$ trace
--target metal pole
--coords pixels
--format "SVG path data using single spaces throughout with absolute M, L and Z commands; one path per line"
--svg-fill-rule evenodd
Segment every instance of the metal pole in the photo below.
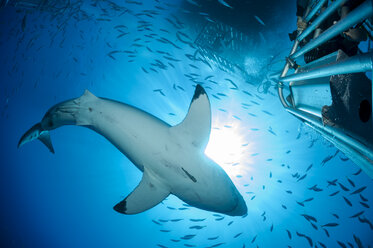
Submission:
M 280 77 L 282 71 L 278 71 L 274 73 L 273 73 L 268 76 L 270 79 L 274 79 L 278 80 Z
M 332 4 L 317 17 L 308 28 L 303 31 L 297 38 L 300 42 L 301 41 L 306 37 L 314 30 L 327 18 L 341 6 L 348 0 L 337 0 Z
M 302 48 L 289 57 L 292 59 L 294 59 L 302 55 L 320 45 L 333 38 L 347 29 L 360 22 L 372 15 L 373 11 L 371 0 L 367 0 L 341 20 L 336 24 L 332 26 L 321 34 L 317 39 L 313 40 L 308 43 Z
M 315 126 L 310 123 L 306 122 L 306 124 L 312 128 L 320 133 L 326 139 L 333 144 L 336 148 L 340 150 L 350 159 L 364 171 L 369 177 L 373 178 L 373 161 L 367 157 L 363 155 L 359 151 L 355 149 L 351 149 L 350 145 L 340 141 L 340 140 L 335 137 L 327 132 Z
M 372 96 L 371 94 L 372 99 L 371 100 L 371 104 L 373 104 L 373 78 L 372 76 L 371 88 L 371 92 Z M 373 0 L 371 0 L 371 8 L 373 8 Z M 370 24 L 371 24 L 370 20 L 365 21 Z M 370 32 L 367 31 L 367 33 L 371 34 L 370 33 Z M 369 42 L 369 48 L 370 46 L 370 40 Z M 371 37 L 370 34 L 369 36 Z
M 336 62 L 333 64 L 319 68 L 311 70 L 306 72 L 293 74 L 279 79 L 283 82 L 287 82 L 304 80 L 317 78 L 329 76 L 333 75 L 353 73 L 364 72 L 372 70 L 373 66 L 373 53 L 365 53 L 367 54 L 356 55 L 345 60 Z
M 289 107 L 289 106 L 286 101 L 283 95 L 283 82 L 279 81 L 277 85 L 278 87 L 278 94 L 281 102 L 284 107 Z M 284 67 L 280 76 L 281 77 L 287 76 L 286 75 L 289 69 L 289 62 L 286 62 L 286 63 Z M 300 41 L 296 40 L 295 41 L 291 50 L 290 55 L 292 55 L 296 50 L 298 48 L 299 42 Z
M 312 19 L 312 18 L 317 12 L 324 4 L 327 0 L 320 0 L 316 6 L 312 9 L 310 13 L 306 16 L 305 21 L 308 22 Z
M 318 128 L 339 139 L 345 143 L 350 145 L 351 146 L 356 150 L 366 157 L 371 161 L 373 161 L 373 155 L 372 150 L 365 145 L 356 140 L 350 136 L 342 132 L 335 128 L 330 127 L 322 124 L 321 120 L 319 121 L 314 117 L 311 115 L 295 109 L 291 108 L 285 108 L 286 110 L 287 111 L 295 116 L 300 118 L 305 121 L 310 123 Z

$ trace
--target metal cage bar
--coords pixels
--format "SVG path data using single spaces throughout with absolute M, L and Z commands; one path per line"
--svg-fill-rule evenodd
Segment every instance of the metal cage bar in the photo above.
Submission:
M 373 160 L 373 154 L 372 149 L 368 147 L 364 144 L 358 141 L 338 130 L 322 124 L 321 118 L 317 118 L 311 115 L 295 109 L 291 108 L 285 108 L 285 110 L 297 117 L 298 117 L 305 121 L 314 127 L 318 129 L 322 130 L 322 132 L 326 132 L 331 139 L 335 142 L 335 138 L 339 139 L 344 146 L 348 146 L 352 148 L 359 153 L 360 156 L 364 156 L 366 159 L 365 160 L 372 162 Z M 363 170 L 370 172 L 369 176 L 373 178 L 373 168 L 368 167 Z
M 284 83 L 303 80 L 310 80 L 334 75 L 347 74 L 370 71 L 373 69 L 373 52 L 353 56 L 344 60 L 335 62 L 306 72 L 297 73 L 297 69 L 294 74 L 286 76 L 290 67 L 290 63 L 302 55 L 326 42 L 351 27 L 365 20 L 373 15 L 373 0 L 367 0 L 348 14 L 347 16 L 334 25 L 330 27 L 319 36 L 297 51 L 299 43 L 313 31 L 329 16 L 348 0 L 337 0 L 319 15 L 308 28 L 298 35 L 294 43 L 288 59 L 281 73 L 273 73 L 273 79 L 279 76 L 278 89 L 279 98 L 286 111 L 298 118 L 318 132 L 326 139 L 335 145 L 335 147 L 343 152 L 354 162 L 359 165 L 366 174 L 373 178 L 373 149 L 372 145 L 355 138 L 353 134 L 348 133 L 344 130 L 323 124 L 322 118 L 319 117 L 290 106 L 285 100 L 283 91 Z M 318 10 L 313 9 L 307 17 L 316 14 Z M 316 7 L 320 8 L 323 4 L 321 0 Z M 326 55 L 318 60 L 322 60 L 331 55 Z M 372 97 L 373 95 L 373 77 L 372 79 Z M 309 21 L 312 16 L 306 19 Z
M 283 82 L 288 82 L 295 81 L 304 80 L 323 77 L 340 74 L 356 73 L 360 72 L 364 72 L 372 70 L 373 61 L 372 63 L 373 56 L 373 52 L 354 56 L 342 61 L 334 63 L 330 65 L 323 67 L 311 70 L 307 72 L 291 74 L 291 75 L 279 79 Z
M 278 91 L 279 97 L 281 102 L 284 107 L 289 107 L 289 106 L 286 101 L 283 95 L 283 86 L 284 86 L 282 82 L 280 81 L 279 80 L 278 87 Z M 289 62 L 285 62 L 287 63 L 285 65 L 280 76 L 280 78 L 283 77 L 285 77 L 287 73 L 290 68 Z M 291 50 L 290 55 L 290 56 L 295 52 L 299 45 L 299 41 L 297 40 L 296 39 Z
M 333 144 L 334 144 L 336 148 L 340 150 L 356 164 L 360 166 L 360 167 L 366 174 L 372 178 L 373 178 L 373 166 L 372 168 L 373 161 L 369 158 L 365 156 L 357 150 L 352 147 L 347 143 L 340 140 L 331 134 L 324 130 L 315 126 L 310 123 L 307 122 L 306 125 L 310 126 L 321 134 L 323 135 L 323 137 Z
M 337 0 L 334 2 L 324 11 L 313 21 L 311 25 L 306 28 L 297 38 L 298 41 L 302 41 L 305 38 L 313 31 L 327 18 L 333 13 L 342 5 L 349 0 Z
M 307 22 L 309 22 L 313 17 L 321 8 L 328 0 L 320 0 L 317 4 L 310 12 L 306 17 L 305 20 Z
M 336 24 L 332 26 L 321 34 L 319 37 L 313 40 L 308 43 L 303 47 L 292 55 L 290 57 L 291 59 L 295 59 L 311 50 L 333 38 L 347 29 L 371 16 L 373 12 L 372 3 L 370 0 L 367 0 L 355 9 L 349 13 L 346 17 L 341 20 Z

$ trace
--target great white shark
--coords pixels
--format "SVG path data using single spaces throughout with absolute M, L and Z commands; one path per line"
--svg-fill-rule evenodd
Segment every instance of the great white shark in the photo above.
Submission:
M 247 214 L 247 206 L 242 196 L 224 170 L 216 163 L 205 155 L 204 151 L 208 143 L 211 129 L 211 109 L 208 97 L 202 86 L 197 85 L 187 114 L 184 120 L 177 125 L 172 126 L 152 115 L 132 106 L 113 100 L 97 97 L 87 90 L 81 97 L 59 103 L 48 110 L 41 122 L 35 125 L 23 135 L 18 144 L 18 148 L 31 140 L 39 139 L 54 153 L 49 131 L 65 125 L 77 125 L 87 127 L 102 135 L 126 156 L 143 174 L 142 179 L 137 187 L 123 200 L 114 206 L 115 211 L 125 214 L 137 214 L 152 208 L 164 200 L 169 194 L 173 194 L 189 205 L 202 209 L 232 216 L 241 216 Z

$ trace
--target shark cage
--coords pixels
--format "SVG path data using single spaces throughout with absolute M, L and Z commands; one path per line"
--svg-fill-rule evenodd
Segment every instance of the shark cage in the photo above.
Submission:
M 4 7 L 9 5 L 10 6 L 16 7 L 18 9 L 29 10 L 33 10 L 48 11 L 56 13 L 64 11 L 67 7 L 71 4 L 70 1 L 62 0 L 52 0 L 54 1 L 48 0 L 0 0 L 0 8 Z
M 344 5 L 350 2 L 347 0 L 321 0 L 311 2 L 307 8 L 302 19 L 305 24 L 303 29 L 295 31 L 294 43 L 282 71 L 271 75 L 273 79 L 277 81 L 278 96 L 285 110 L 318 132 L 326 139 L 333 144 L 373 179 L 373 132 L 372 109 L 372 81 L 371 77 L 373 52 L 369 49 L 372 38 L 372 30 L 371 19 L 373 11 L 373 0 L 363 1 L 343 17 L 329 25 L 322 31 L 321 27 L 334 14 L 338 13 Z M 311 52 L 315 49 L 320 49 L 331 40 L 337 37 L 344 37 L 345 32 L 354 28 L 362 29 L 368 38 L 366 51 L 362 52 L 359 45 L 356 53 L 349 57 L 342 49 L 334 47 L 335 51 L 317 57 L 306 63 L 300 62 L 300 58 L 305 58 L 306 54 Z M 291 70 L 295 72 L 291 74 L 287 74 Z M 285 98 L 285 89 L 288 94 Z

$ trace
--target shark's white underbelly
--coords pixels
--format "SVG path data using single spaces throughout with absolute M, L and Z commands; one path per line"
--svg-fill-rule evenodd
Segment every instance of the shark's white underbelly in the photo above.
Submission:
M 162 201 L 171 193 L 193 206 L 203 209 L 235 216 L 245 214 L 247 210 L 246 204 L 228 176 L 221 167 L 205 156 L 204 151 L 208 143 L 211 127 L 211 110 L 207 94 L 201 86 L 197 84 L 187 115 L 181 123 L 172 127 L 166 123 L 150 114 L 129 105 L 108 99 L 96 97 L 87 90 L 81 97 L 62 102 L 49 109 L 40 123 L 36 124 L 22 136 L 18 145 L 20 146 L 34 139 L 40 139 L 53 153 L 54 151 L 48 132 L 64 125 L 79 125 L 88 127 L 102 135 L 115 146 L 136 166 L 143 172 L 143 177 L 138 186 L 123 200 L 113 207 L 118 213 L 131 214 L 140 213 L 155 206 Z
M 201 153 L 192 150 L 194 147 L 190 145 L 186 147 L 177 137 L 172 137 L 172 132 L 170 132 L 170 126 L 158 119 L 142 111 L 128 105 L 104 99 L 101 99 L 92 106 L 92 112 L 88 113 L 91 119 L 93 129 L 104 136 L 122 152 L 126 156 L 143 172 L 145 166 L 151 174 L 166 186 L 170 188 L 170 192 L 186 202 L 204 209 L 223 212 L 232 211 L 237 204 L 236 189 L 224 171 L 218 165 Z

